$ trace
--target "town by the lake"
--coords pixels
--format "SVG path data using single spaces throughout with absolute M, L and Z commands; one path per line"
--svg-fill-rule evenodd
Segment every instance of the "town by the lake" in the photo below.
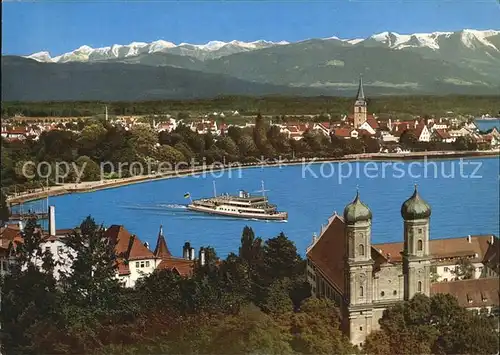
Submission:
M 498 4 L 456 4 L 452 12 L 449 4 L 372 3 L 170 3 L 12 3 L 4 3 L 2 66 L 0 244 L 0 354 L 430 354 L 499 354 L 500 296 L 500 29 L 478 29 L 494 25 Z M 396 11 L 409 21 L 404 25 L 392 17 L 384 23 L 370 20 L 375 11 Z M 178 21 L 194 11 L 202 11 L 186 24 Z M 121 18 L 97 15 L 121 10 Z M 334 13 L 341 15 L 337 24 L 330 21 Z M 436 23 L 428 13 L 441 14 Z

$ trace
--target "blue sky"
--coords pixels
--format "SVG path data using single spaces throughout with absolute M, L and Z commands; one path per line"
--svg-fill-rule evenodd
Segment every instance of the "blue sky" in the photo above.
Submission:
M 3 2 L 2 53 L 20 55 L 46 50 L 54 56 L 75 49 L 85 44 L 95 48 L 115 44 L 127 44 L 134 41 L 148 42 L 161 39 L 177 43 L 186 42 L 199 44 L 214 40 L 230 41 L 234 39 L 249 41 L 260 39 L 296 41 L 304 39 L 337 36 L 341 38 L 362 38 L 385 30 L 406 33 L 460 30 L 464 28 L 483 29 L 500 29 L 500 5 L 498 0 L 463 0 L 459 1 L 441 0 L 397 1 L 386 0 L 274 1 L 240 1 L 236 0 L 218 1 L 150 1 L 146 2 L 100 1 L 40 1 L 31 2 Z

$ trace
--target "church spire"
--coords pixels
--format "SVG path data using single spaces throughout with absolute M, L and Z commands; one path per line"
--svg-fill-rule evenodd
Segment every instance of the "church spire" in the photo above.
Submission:
M 356 100 L 359 101 L 365 101 L 365 98 L 363 86 L 363 81 L 362 76 L 360 73 L 359 84 Z
M 166 241 L 163 234 L 163 228 L 161 224 L 158 236 L 157 241 L 156 247 L 154 253 L 155 257 L 163 258 L 170 257 L 171 257 L 171 254 L 167 246 Z

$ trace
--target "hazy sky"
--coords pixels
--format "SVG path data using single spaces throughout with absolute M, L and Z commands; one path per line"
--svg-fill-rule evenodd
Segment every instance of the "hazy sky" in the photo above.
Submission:
M 15 1 L 3 3 L 2 54 L 29 54 L 40 51 L 48 51 L 54 56 L 87 45 L 99 47 L 115 44 L 127 44 L 134 41 L 149 42 L 160 39 L 178 43 L 185 42 L 200 44 L 213 40 L 229 41 L 235 39 L 246 41 L 262 39 L 277 41 L 281 40 L 294 41 L 310 38 L 321 38 L 335 36 L 342 38 L 363 38 L 375 33 L 393 31 L 404 34 L 418 32 L 451 31 L 467 28 L 478 29 L 500 29 L 500 0 L 429 0 L 399 1 L 395 0 L 265 1 L 261 0 L 247 1 L 230 0 L 222 1 L 128 1 L 40 1 L 30 3 Z

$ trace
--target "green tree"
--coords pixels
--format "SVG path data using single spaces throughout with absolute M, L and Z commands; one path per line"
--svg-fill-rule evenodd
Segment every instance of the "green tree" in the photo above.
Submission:
M 263 249 L 263 267 L 259 278 L 268 285 L 274 282 L 272 281 L 286 278 L 293 279 L 304 272 L 305 266 L 297 251 L 295 244 L 285 236 L 282 231 L 277 237 L 268 239 L 265 243 Z
M 240 314 L 226 316 L 219 322 L 210 328 L 211 330 L 208 343 L 204 349 L 203 353 L 216 354 L 291 354 L 292 350 L 289 344 L 291 336 L 287 333 L 282 331 L 282 329 L 272 318 L 253 306 L 248 306 L 241 310 Z
M 15 249 L 18 263 L 11 265 L 10 273 L 0 279 L 1 305 L 0 319 L 3 350 L 7 353 L 40 353 L 34 334 L 40 329 L 44 329 L 44 324 L 48 321 L 56 322 L 59 305 L 59 292 L 56 286 L 56 282 L 51 271 L 51 265 L 44 262 L 47 257 L 42 255 L 40 244 L 42 240 L 41 234 L 35 220 L 29 220 L 24 230 L 24 243 L 9 246 Z M 43 269 L 39 268 L 40 262 L 43 262 Z
M 97 121 L 93 123 L 85 126 L 81 132 L 78 138 L 78 143 L 80 144 L 80 148 L 84 153 L 91 154 L 101 143 L 105 136 L 107 132 L 106 128 L 105 128 L 101 122 Z
M 418 136 L 417 138 L 413 130 L 406 130 L 401 134 L 399 142 L 405 147 L 408 148 L 413 148 L 417 145 L 418 141 Z
M 158 142 L 159 138 L 157 133 L 152 130 L 149 126 L 143 125 L 137 125 L 132 128 L 131 133 L 131 142 L 134 148 L 141 154 L 146 157 L 153 155 L 155 147 Z
M 475 267 L 471 260 L 466 258 L 460 258 L 456 265 L 455 269 L 450 271 L 455 275 L 456 279 L 471 279 L 474 277 L 475 271 Z
M 64 288 L 71 304 L 82 308 L 91 307 L 100 310 L 108 310 L 118 306 L 115 297 L 120 288 L 119 280 L 116 278 L 117 258 L 115 251 L 116 240 L 112 240 L 105 235 L 105 231 L 103 227 L 97 225 L 89 215 L 81 224 L 79 228 L 72 231 L 64 240 L 67 247 L 75 252 L 66 254 L 71 263 L 71 267 L 70 271 L 63 273 L 62 279 Z
M 268 289 L 267 295 L 263 303 L 262 308 L 265 312 L 270 314 L 279 316 L 293 312 L 294 306 L 289 294 L 291 287 L 291 279 L 278 279 L 272 283 Z
M 256 155 L 258 151 L 257 147 L 251 136 L 246 135 L 244 135 L 240 138 L 238 147 L 242 157 L 247 157 L 254 156 Z
M 455 298 L 448 294 L 437 294 L 430 298 L 423 295 L 417 294 L 413 299 L 398 304 L 386 310 L 379 322 L 381 327 L 381 331 L 369 335 L 365 344 L 364 350 L 369 353 L 383 354 L 391 354 L 395 353 L 404 354 L 424 353 L 445 354 L 490 354 L 497 353 L 499 349 L 498 340 L 496 333 L 496 324 L 490 319 L 483 315 L 470 312 L 460 306 Z M 383 345 L 379 342 L 383 340 Z
M 234 159 L 238 158 L 239 152 L 238 147 L 231 137 L 227 136 L 217 141 L 216 145 L 221 149 L 225 151 L 228 155 Z
M 356 353 L 349 340 L 342 332 L 340 328 L 340 318 L 338 309 L 334 306 L 333 302 L 327 299 L 310 298 L 304 302 L 299 311 L 292 315 L 290 321 L 290 329 L 294 336 L 291 342 L 293 350 L 300 354 L 352 354 Z
M 0 222 L 2 225 L 8 221 L 10 216 L 10 211 L 7 205 L 7 197 L 4 192 L 3 189 L 0 193 Z
M 101 170 L 99 165 L 93 160 L 87 156 L 80 156 L 75 163 L 77 167 L 79 173 L 83 175 L 80 176 L 81 181 L 96 181 L 101 179 Z M 76 171 L 72 171 L 71 174 L 74 182 L 78 178 L 76 175 Z
M 171 146 L 167 145 L 163 145 L 158 148 L 156 155 L 156 158 L 161 162 L 167 162 L 173 164 L 175 164 L 179 162 L 184 162 L 185 158 L 183 154 L 178 150 Z
M 241 246 L 239 249 L 239 256 L 246 262 L 250 265 L 255 266 L 259 264 L 262 257 L 262 251 L 261 247 L 263 243 L 261 238 L 256 238 L 252 228 L 245 226 L 242 233 L 241 242 Z

